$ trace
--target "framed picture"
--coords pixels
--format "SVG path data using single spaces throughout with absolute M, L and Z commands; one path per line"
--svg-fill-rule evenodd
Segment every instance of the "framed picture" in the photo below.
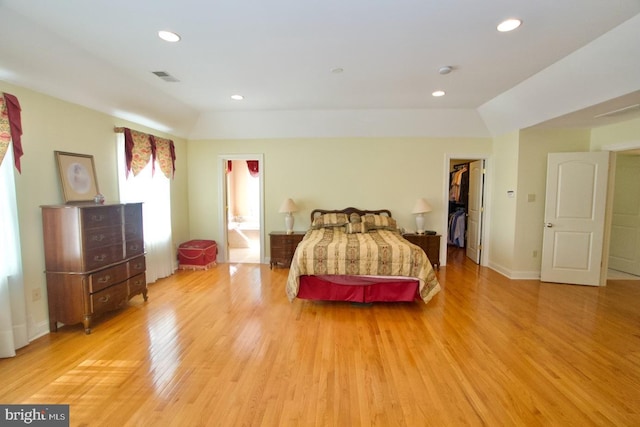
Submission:
M 93 155 L 87 155 L 57 151 L 53 151 L 57 162 L 59 174 L 62 186 L 65 203 L 89 202 L 94 200 L 94 198 L 99 192 Z

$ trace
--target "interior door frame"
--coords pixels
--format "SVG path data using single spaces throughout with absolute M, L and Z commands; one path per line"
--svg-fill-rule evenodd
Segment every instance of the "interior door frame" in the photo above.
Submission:
M 634 140 L 606 145 L 602 147 L 602 151 L 609 151 L 613 154 L 610 159 L 609 180 L 609 184 L 607 190 L 607 207 L 605 215 L 604 236 L 602 256 L 602 265 L 603 271 L 601 279 L 601 286 L 606 285 L 611 241 L 611 232 L 613 217 L 613 198 L 615 186 L 615 178 L 617 153 L 622 152 L 640 149 L 640 140 Z
M 491 161 L 491 155 L 486 153 L 445 153 L 444 160 L 444 166 L 441 227 L 443 235 L 441 239 L 440 255 L 441 265 L 446 267 L 447 261 L 448 214 L 449 198 L 449 171 L 451 160 L 467 160 L 471 161 L 480 160 L 484 160 L 484 167 L 485 171 L 484 178 L 484 187 L 483 192 L 484 208 L 481 225 L 481 241 L 482 247 L 480 261 L 480 265 L 487 266 L 489 258 L 489 251 L 488 238 L 490 235 L 490 221 L 487 220 L 490 218 L 490 205 L 492 184 Z
M 630 161 L 634 162 L 633 169 L 639 172 L 640 168 L 640 153 L 636 153 L 640 150 L 634 150 L 634 156 L 625 156 L 629 151 L 614 152 L 612 157 L 616 156 L 615 164 L 613 168 L 614 173 L 612 174 L 615 180 L 614 184 L 611 189 L 613 192 L 611 223 L 611 232 L 609 246 L 609 255 L 608 260 L 610 268 L 619 271 L 637 276 L 640 280 L 640 270 L 635 270 L 640 267 L 640 259 L 636 259 L 632 262 L 617 259 L 611 255 L 611 251 L 614 246 L 614 235 L 613 231 L 616 220 L 615 203 L 617 196 L 625 197 L 629 194 L 626 192 L 618 192 L 616 189 L 621 185 L 618 181 L 620 171 L 623 166 L 621 166 L 621 161 Z M 640 254 L 640 241 L 636 241 L 633 250 L 633 254 Z M 636 212 L 636 218 L 640 220 L 640 212 Z M 630 181 L 631 183 L 637 181 Z
M 220 258 L 220 262 L 228 262 L 229 257 L 228 250 L 228 218 L 226 180 L 226 162 L 229 160 L 258 160 L 259 176 L 259 214 L 260 236 L 260 263 L 265 263 L 265 239 L 264 232 L 265 228 L 264 219 L 264 154 L 220 154 L 218 157 L 218 192 L 219 196 L 218 209 L 218 214 L 219 222 L 218 227 L 221 238 L 220 244 L 218 245 Z

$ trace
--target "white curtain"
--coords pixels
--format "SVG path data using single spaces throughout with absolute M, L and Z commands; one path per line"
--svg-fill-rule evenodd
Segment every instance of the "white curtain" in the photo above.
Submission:
M 22 269 L 20 240 L 15 188 L 13 150 L 10 146 L 0 166 L 0 319 L 0 357 L 12 357 L 16 355 L 15 350 L 29 344 L 27 325 L 26 303 Z
M 120 201 L 124 203 L 129 202 L 143 202 L 143 210 L 144 236 L 146 256 L 146 277 L 147 283 L 152 283 L 161 278 L 171 275 L 174 271 L 174 258 L 171 225 L 170 180 L 162 173 L 157 165 L 153 176 L 151 161 L 135 178 L 132 173 L 126 176 L 126 165 L 124 143 L 124 134 L 118 133 L 117 138 L 117 154 L 119 174 L 119 181 Z

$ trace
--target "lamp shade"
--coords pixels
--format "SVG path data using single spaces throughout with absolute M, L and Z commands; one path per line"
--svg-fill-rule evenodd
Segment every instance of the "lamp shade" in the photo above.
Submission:
M 298 208 L 294 201 L 290 198 L 286 198 L 280 207 L 279 211 L 280 213 L 284 213 L 297 212 Z
M 416 203 L 412 211 L 412 213 L 417 214 L 426 213 L 432 211 L 432 209 L 428 202 L 423 198 L 419 198 L 416 202 Z

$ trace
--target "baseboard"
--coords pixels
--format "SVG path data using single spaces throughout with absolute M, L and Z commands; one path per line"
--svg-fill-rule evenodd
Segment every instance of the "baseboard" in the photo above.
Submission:
M 48 321 L 44 321 L 36 324 L 31 324 L 32 329 L 31 330 L 31 335 L 29 338 L 30 342 L 35 340 L 50 333 L 49 327 L 49 323 Z
M 541 271 L 514 271 L 516 272 L 512 272 L 512 276 L 511 278 L 515 280 L 540 280 L 541 275 Z
M 500 265 L 490 262 L 488 265 L 488 267 L 502 275 L 512 280 L 540 280 L 540 271 L 514 271 L 506 268 Z

